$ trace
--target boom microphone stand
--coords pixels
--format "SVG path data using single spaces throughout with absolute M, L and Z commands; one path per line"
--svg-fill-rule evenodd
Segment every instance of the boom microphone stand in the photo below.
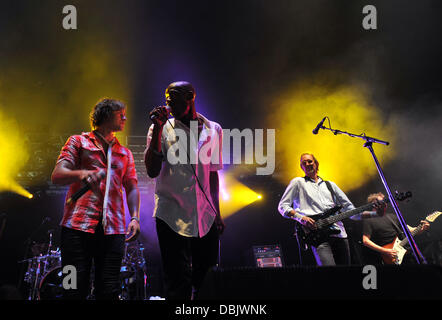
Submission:
M 324 129 L 329 130 L 335 134 L 333 135 L 341 134 L 345 134 L 351 137 L 357 137 L 365 140 L 364 147 L 368 148 L 374 160 L 379 174 L 385 189 L 388 195 L 391 204 L 397 216 L 403 230 L 406 236 L 411 247 L 413 253 L 418 264 L 427 264 L 427 262 L 419 250 L 414 240 L 400 211 L 396 201 L 388 185 L 382 169 L 373 149 L 372 144 L 377 143 L 385 145 L 389 145 L 389 142 L 380 140 L 372 137 L 366 136 L 365 134 L 359 135 L 354 134 L 339 130 L 331 129 L 329 120 L 329 128 L 323 127 L 324 118 L 312 132 L 316 135 L 319 129 Z

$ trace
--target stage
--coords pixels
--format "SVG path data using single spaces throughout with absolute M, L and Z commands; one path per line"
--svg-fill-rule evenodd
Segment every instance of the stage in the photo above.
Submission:
M 208 1 L 104 0 L 46 1 L 18 0 L 2 2 L 0 16 L 0 285 L 4 299 L 27 301 L 58 300 L 60 292 L 52 292 L 47 288 L 61 286 L 61 226 L 69 184 L 55 183 L 51 178 L 61 150 L 71 136 L 91 131 L 91 110 L 103 97 L 124 101 L 124 129 L 114 132 L 118 142 L 132 154 L 140 202 L 139 211 L 140 234 L 135 242 L 126 245 L 120 278 L 122 292 L 119 300 L 138 302 L 165 298 L 166 286 L 155 219 L 157 177 L 150 177 L 146 168 L 147 136 L 153 121 L 150 114 L 154 108 L 167 105 L 166 88 L 175 81 L 189 81 L 194 87 L 192 94 L 194 112 L 217 124 L 222 164 L 218 171 L 219 207 L 226 228 L 219 238 L 217 268 L 208 273 L 198 300 L 219 304 L 226 300 L 276 301 L 297 300 L 441 300 L 442 218 L 432 220 L 428 229 L 412 238 L 428 264 L 371 267 L 373 254 L 363 243 L 364 220 L 343 220 L 351 252 L 350 266 L 317 267 L 312 250 L 305 250 L 294 235 L 296 221 L 281 212 L 280 201 L 293 179 L 306 176 L 300 158 L 306 152 L 318 159 L 317 172 L 321 179 L 335 183 L 356 208 L 366 205 L 369 194 L 391 191 L 392 195 L 409 192 L 413 196 L 388 207 L 388 212 L 400 217 L 411 227 L 418 227 L 421 221 L 442 210 L 440 191 L 442 144 L 440 125 L 442 118 L 441 3 L 436 1 L 327 1 L 279 0 Z M 118 185 L 124 209 L 120 223 L 126 228 L 131 221 L 125 186 Z M 256 248 L 273 248 L 275 256 L 257 256 Z M 312 204 L 320 208 L 324 197 Z M 169 121 L 176 116 L 168 108 Z

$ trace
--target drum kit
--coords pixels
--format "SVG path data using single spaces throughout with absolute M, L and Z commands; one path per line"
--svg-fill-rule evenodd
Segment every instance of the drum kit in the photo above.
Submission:
M 62 299 L 63 289 L 62 284 L 64 275 L 62 271 L 61 256 L 60 249 L 53 246 L 52 239 L 52 230 L 49 230 L 49 243 L 34 243 L 31 247 L 32 257 L 18 262 L 24 265 L 26 269 L 23 275 L 23 287 L 26 292 L 26 300 L 58 300 Z M 125 248 L 125 252 L 120 271 L 121 294 L 119 296 L 119 300 L 148 300 L 148 288 L 146 264 L 144 257 L 144 246 L 138 241 L 126 243 Z M 94 269 L 92 265 L 90 293 L 87 299 L 94 300 Z

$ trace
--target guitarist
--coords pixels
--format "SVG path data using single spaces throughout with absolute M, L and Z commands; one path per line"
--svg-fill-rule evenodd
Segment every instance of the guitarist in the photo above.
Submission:
M 364 221 L 363 224 L 363 232 L 362 241 L 365 246 L 375 252 L 380 253 L 389 257 L 394 261 L 397 255 L 397 250 L 385 248 L 383 246 L 393 242 L 398 236 L 401 240 L 404 236 L 402 230 L 401 231 L 399 221 L 396 215 L 392 213 L 387 213 L 387 204 L 383 203 L 382 205 L 377 205 L 375 206 L 378 217 Z M 367 203 L 375 203 L 384 200 L 386 196 L 380 192 L 378 193 L 370 194 L 367 199 Z M 377 254 L 373 258 L 371 254 L 367 254 L 366 259 L 375 260 L 369 262 L 373 264 L 382 264 L 381 255 Z M 430 225 L 426 220 L 421 221 L 422 227 L 421 231 L 417 235 L 428 229 Z M 408 229 L 412 232 L 416 229 L 407 225 Z
M 317 229 L 316 222 L 310 216 L 321 214 L 325 211 L 338 205 L 342 206 L 343 211 L 351 210 L 355 208 L 343 191 L 334 182 L 327 182 L 318 177 L 319 163 L 313 154 L 303 153 L 300 159 L 300 165 L 305 174 L 305 177 L 297 177 L 292 180 L 286 189 L 279 203 L 278 210 L 283 217 L 293 219 L 300 223 L 307 229 L 313 230 Z M 312 246 L 312 250 L 318 266 L 329 265 L 349 265 L 351 260 L 348 240 L 346 231 L 342 222 L 340 221 L 332 225 L 339 233 L 329 237 L 327 241 L 320 244 L 316 247 Z M 374 213 L 369 212 L 365 212 L 361 214 L 353 216 L 352 219 L 359 220 L 363 217 L 370 216 Z

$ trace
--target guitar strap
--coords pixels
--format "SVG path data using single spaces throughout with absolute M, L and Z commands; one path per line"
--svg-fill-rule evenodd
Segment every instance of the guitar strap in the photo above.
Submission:
M 336 201 L 340 203 L 339 204 L 342 208 L 342 204 L 338 197 L 336 195 L 329 181 L 325 181 L 323 180 L 326 184 L 326 185 L 332 196 L 333 201 L 334 199 L 335 204 L 337 204 Z

